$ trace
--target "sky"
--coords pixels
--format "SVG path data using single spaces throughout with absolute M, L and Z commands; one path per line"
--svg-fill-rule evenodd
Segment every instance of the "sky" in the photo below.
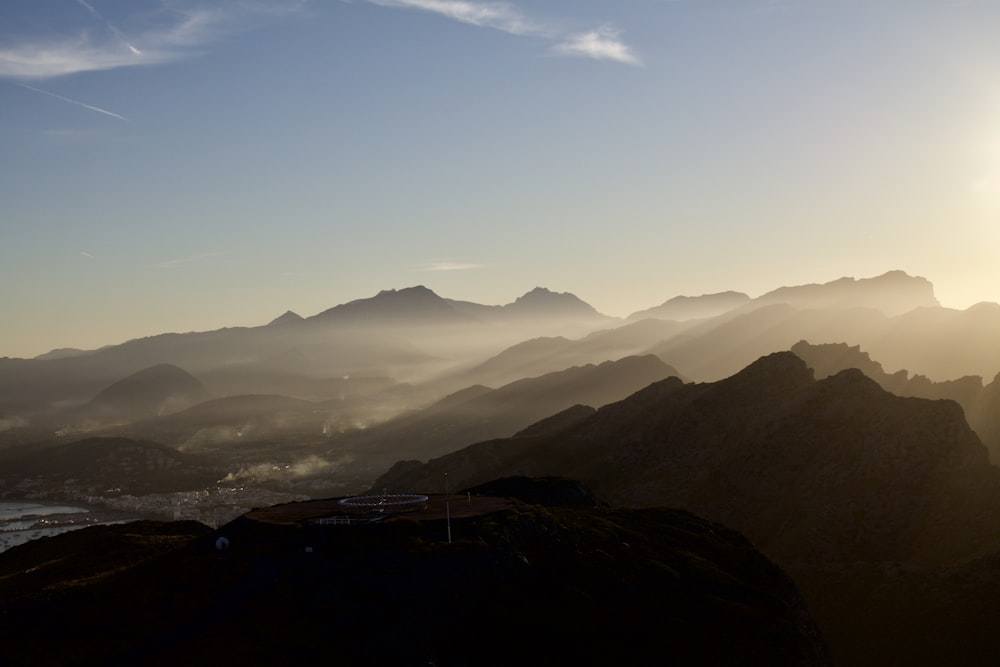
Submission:
M 940 303 L 957 309 L 1000 298 L 1000 5 L 994 0 L 532 0 L 3 0 L 0 14 L 0 356 L 27 357 L 63 347 L 90 349 L 152 334 L 262 325 L 290 309 L 304 316 L 385 290 L 424 284 L 442 297 L 488 304 L 507 304 L 536 286 L 575 294 L 604 314 L 621 317 L 678 296 L 738 290 L 755 297 L 776 287 L 875 276 L 896 269 L 931 280 Z

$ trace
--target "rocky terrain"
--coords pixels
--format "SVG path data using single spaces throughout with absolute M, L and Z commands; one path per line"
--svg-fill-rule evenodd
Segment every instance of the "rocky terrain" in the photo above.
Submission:
M 886 390 L 899 396 L 910 396 L 933 399 L 950 399 L 961 405 L 967 420 L 987 447 L 994 463 L 1000 462 L 1000 374 L 984 385 L 984 379 L 976 374 L 944 381 L 934 381 L 920 374 L 911 376 L 907 370 L 902 369 L 890 374 L 857 345 L 851 346 L 844 343 L 813 345 L 804 340 L 792 346 L 791 351 L 804 360 L 815 372 L 819 379 L 847 369 L 856 367 Z
M 446 472 L 457 483 L 474 483 L 502 475 L 567 475 L 581 480 L 614 505 L 679 507 L 740 530 L 795 578 L 828 638 L 835 662 L 847 665 L 938 665 L 946 654 L 957 664 L 990 664 L 1000 659 L 1000 643 L 987 639 L 998 616 L 975 586 L 994 591 L 1000 542 L 1000 470 L 990 464 L 985 447 L 968 424 L 958 402 L 894 396 L 855 368 L 817 380 L 801 358 L 786 351 L 766 356 L 732 377 L 715 383 L 689 384 L 671 377 L 601 410 L 574 409 L 539 424 L 513 438 L 483 442 L 426 463 L 401 462 L 376 483 L 378 487 L 402 491 L 427 486 Z M 950 616 L 940 632 L 931 632 L 933 609 Z M 906 633 L 910 626 L 929 628 L 925 633 Z
M 832 665 L 821 635 L 791 580 L 738 533 L 676 509 L 614 510 L 597 504 L 585 489 L 548 480 L 503 480 L 483 490 L 492 494 L 554 501 L 552 506 L 517 501 L 510 509 L 453 522 L 454 541 L 444 542 L 441 525 L 400 518 L 367 525 L 326 527 L 322 542 L 306 553 L 291 529 L 271 528 L 242 519 L 215 532 L 193 522 L 142 522 L 86 529 L 16 547 L 0 555 L 0 629 L 5 664 L 195 665 L 225 662 L 300 664 L 322 661 L 356 665 L 416 665 L 605 664 Z M 215 549 L 218 534 L 233 540 L 225 552 Z

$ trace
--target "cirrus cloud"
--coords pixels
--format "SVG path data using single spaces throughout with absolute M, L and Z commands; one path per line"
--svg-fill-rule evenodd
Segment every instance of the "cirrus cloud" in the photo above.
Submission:
M 0 42 L 0 77 L 27 80 L 40 80 L 84 72 L 163 64 L 199 55 L 222 36 L 250 28 L 260 17 L 267 18 L 297 12 L 303 5 L 302 0 L 287 0 L 266 4 L 245 0 L 207 4 L 173 5 L 165 12 L 162 8 L 146 16 L 134 13 L 135 22 L 145 22 L 146 28 L 133 30 L 127 37 L 121 29 L 83 0 L 77 0 L 78 5 L 86 9 L 98 27 L 81 25 L 69 34 L 34 34 L 6 43 Z
M 456 21 L 480 27 L 496 29 L 513 35 L 538 37 L 556 42 L 551 52 L 561 55 L 613 61 L 636 66 L 641 65 L 641 61 L 631 48 L 620 39 L 621 31 L 607 26 L 581 33 L 569 34 L 530 19 L 514 5 L 504 2 L 479 2 L 472 0 L 367 0 L 373 4 L 388 7 L 420 10 L 435 13 Z
M 602 28 L 571 36 L 552 47 L 555 52 L 570 56 L 581 56 L 599 60 L 609 60 L 632 65 L 641 65 L 641 61 L 627 45 L 619 39 L 620 31 L 609 27 Z

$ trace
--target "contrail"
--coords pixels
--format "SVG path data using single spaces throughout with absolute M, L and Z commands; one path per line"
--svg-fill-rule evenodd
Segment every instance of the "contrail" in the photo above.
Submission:
M 104 109 L 75 100 L 44 90 L 20 82 L 16 82 L 19 86 L 39 93 L 44 94 L 69 103 L 119 119 L 127 122 L 131 122 L 128 118 Z
M 109 30 L 121 41 L 123 45 L 131 51 L 135 55 L 141 55 L 141 51 L 130 43 L 127 38 L 122 32 L 85 0 L 76 0 L 76 2 L 87 10 L 94 17 L 104 23 Z

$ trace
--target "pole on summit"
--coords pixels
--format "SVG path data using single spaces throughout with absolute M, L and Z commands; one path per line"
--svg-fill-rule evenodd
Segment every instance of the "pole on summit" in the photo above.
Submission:
M 448 488 L 448 473 L 444 472 L 445 482 L 445 494 L 446 516 L 447 533 L 448 543 L 452 543 L 450 520 L 450 500 Z

